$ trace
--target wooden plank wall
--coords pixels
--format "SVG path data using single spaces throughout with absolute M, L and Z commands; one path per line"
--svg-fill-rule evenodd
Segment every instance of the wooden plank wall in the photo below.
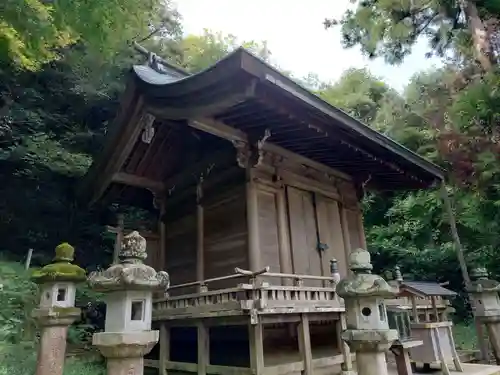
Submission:
M 361 213 L 358 207 L 356 198 L 349 195 L 346 206 L 342 201 L 342 197 L 336 187 L 332 185 L 329 191 L 325 190 L 326 186 L 322 185 L 322 190 L 315 189 L 314 181 L 311 180 L 311 187 L 308 189 L 307 178 L 299 175 L 296 185 L 293 174 L 288 174 L 282 186 L 273 183 L 271 175 L 262 171 L 257 173 L 259 231 L 260 267 L 269 266 L 273 272 L 330 276 L 330 259 L 335 258 L 338 262 L 341 277 L 347 276 L 348 270 L 347 258 L 350 250 L 363 246 L 363 229 L 360 223 Z M 286 215 L 284 228 L 285 236 L 280 232 L 278 210 L 278 196 L 283 196 Z M 318 252 L 318 240 L 328 246 L 322 253 Z M 306 285 L 321 285 L 321 281 L 306 281 Z M 347 192 L 352 195 L 355 190 L 353 185 Z M 281 251 L 283 240 L 288 242 Z
M 347 258 L 348 248 L 346 248 L 342 232 L 341 213 L 341 205 L 335 200 L 316 194 L 316 213 L 318 220 L 320 242 L 328 244 L 328 249 L 326 249 L 323 256 L 326 258 L 327 262 L 323 262 L 323 275 L 329 275 L 330 273 L 329 261 L 334 258 L 338 261 L 338 265 L 340 276 L 342 277 L 346 276 L 348 267 L 347 262 Z
M 151 235 L 147 233 L 139 233 L 147 240 L 147 257 L 144 264 L 148 265 L 158 271 L 162 269 L 159 262 L 160 256 L 160 248 L 159 237 L 155 234 L 156 235 Z
M 244 269 L 248 269 L 248 247 L 246 214 L 245 191 L 244 184 L 227 191 L 223 191 L 204 200 L 204 278 L 207 279 L 234 274 L 235 267 L 239 267 Z M 242 281 L 234 280 L 228 280 L 210 284 L 208 289 L 231 287 Z
M 260 257 L 261 267 L 269 266 L 272 273 L 273 272 L 281 272 L 280 258 L 279 253 L 280 249 L 279 248 L 277 206 L 277 196 L 275 192 L 258 188 L 257 199 L 258 203 L 259 233 Z
M 337 259 L 341 276 L 345 276 L 348 270 L 347 257 L 350 250 L 363 246 L 363 229 L 360 223 L 360 210 L 351 204 L 346 208 L 335 196 L 336 192 L 334 186 L 330 197 L 317 191 L 292 186 L 294 181 L 289 181 L 283 186 L 272 185 L 270 178 L 268 183 L 257 183 L 258 233 L 260 254 L 259 261 L 261 267 L 269 266 L 272 272 L 320 275 L 330 276 L 329 261 L 333 258 Z M 204 249 L 203 262 L 203 280 L 233 274 L 235 266 L 249 270 L 248 234 L 245 185 L 243 181 L 239 184 L 207 191 L 203 200 Z M 195 207 L 183 217 L 173 222 L 166 223 L 166 238 L 165 267 L 171 278 L 171 285 L 196 281 L 197 256 L 196 252 L 197 236 L 197 222 Z M 230 287 L 237 285 L 238 280 L 228 280 L 210 285 L 210 289 Z M 162 258 L 157 254 L 150 257 L 148 263 L 158 269 L 158 262 Z M 318 251 L 318 235 L 321 242 L 329 246 L 321 255 Z M 196 287 L 188 290 L 178 290 L 174 294 L 194 292 Z M 307 285 L 321 285 L 321 281 L 306 281 Z M 159 245 L 150 243 L 151 248 Z M 273 278 L 272 283 L 279 282 Z M 342 227 L 347 223 L 347 229 Z
M 322 263 L 317 248 L 317 237 L 315 212 L 313 200 L 313 196 L 310 192 L 288 186 L 287 189 L 287 195 L 289 212 L 290 232 L 293 265 L 294 273 L 299 274 L 322 276 Z M 312 286 L 322 286 L 321 281 L 307 280 L 304 284 Z
M 174 222 L 167 223 L 166 228 L 167 237 L 166 239 L 165 270 L 169 273 L 171 285 L 176 285 L 196 281 L 196 212 L 194 212 Z M 171 295 L 178 295 L 186 293 L 195 292 L 197 288 L 173 289 Z

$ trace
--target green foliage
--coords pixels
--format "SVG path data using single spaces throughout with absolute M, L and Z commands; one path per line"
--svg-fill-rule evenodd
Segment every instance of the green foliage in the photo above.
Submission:
M 353 116 L 361 120 L 366 123 L 373 123 L 376 117 L 382 102 L 397 94 L 382 81 L 372 75 L 365 69 L 351 69 L 344 72 L 338 81 L 334 84 L 328 85 L 321 88 L 318 93 L 321 98 L 343 109 Z
M 473 76 L 454 66 L 447 66 L 442 69 L 418 73 L 400 95 L 367 71 L 353 69 L 344 73 L 337 83 L 320 88 L 318 93 L 321 97 L 346 111 L 413 150 L 448 169 L 452 186 L 448 187 L 453 200 L 458 229 L 468 266 L 485 265 L 496 279 L 500 276 L 500 269 L 495 255 L 500 251 L 499 235 L 500 231 L 499 201 L 500 155 L 498 144 L 498 80 L 499 76 L 494 72 Z M 463 290 L 463 279 L 460 273 L 455 246 L 439 190 L 432 190 L 388 195 L 374 194 L 366 195 L 364 203 L 366 237 L 378 272 L 392 271 L 397 264 L 401 267 L 406 277 L 424 280 L 449 281 L 451 288 L 457 291 Z M 459 316 L 463 318 L 469 314 L 467 306 L 460 297 L 455 304 Z
M 23 338 L 27 339 L 34 331 L 34 323 L 31 317 L 31 312 L 38 303 L 37 296 L 37 285 L 30 281 L 30 272 L 25 270 L 20 264 L 0 261 L 0 283 L 3 286 L 0 292 L 0 342 L 9 343 L 19 343 Z
M 443 57 L 450 52 L 472 59 L 471 47 L 474 43 L 476 49 L 485 47 L 484 41 L 480 40 L 483 30 L 478 28 L 479 23 L 484 30 L 484 34 L 488 34 L 489 30 L 483 24 L 485 20 L 498 18 L 500 14 L 498 6 L 495 1 L 481 1 L 475 2 L 465 1 L 433 0 L 354 0 L 352 8 L 348 9 L 340 20 L 326 19 L 325 27 L 340 25 L 342 33 L 342 44 L 345 48 L 360 47 L 362 52 L 371 58 L 382 57 L 390 64 L 396 64 L 402 62 L 411 52 L 416 42 L 421 38 L 426 39 L 429 45 L 427 56 L 435 55 Z M 473 39 L 479 35 L 479 39 Z
M 0 355 L 2 359 L 0 366 L 0 375 L 31 375 L 35 373 L 37 357 L 36 348 L 32 343 L 25 343 L 13 346 L 0 344 Z M 83 358 L 70 358 L 65 361 L 64 375 L 105 375 L 106 371 L 103 363 Z
M 458 350 L 477 350 L 477 333 L 474 324 L 467 325 L 463 324 L 456 324 L 453 328 L 453 333 L 456 346 Z
M 147 24 L 165 23 L 171 16 L 166 6 L 168 2 L 157 0 L 142 1 L 118 0 L 113 2 L 96 0 L 4 0 L 0 5 L 0 62 L 12 63 L 24 69 L 39 70 L 44 64 L 60 57 L 60 49 L 79 42 L 91 53 L 106 59 L 112 58 L 117 50 L 123 47 L 134 38 L 148 33 Z
M 14 262 L 0 261 L 0 283 L 3 287 L 0 296 L 0 343 L 20 344 L 24 341 L 35 341 L 35 323 L 31 317 L 32 311 L 39 304 L 38 287 L 30 278 L 33 270 L 25 270 L 23 266 Z M 83 318 L 70 327 L 68 335 L 68 342 L 81 345 L 90 343 L 91 334 L 96 330 L 95 320 L 90 319 L 90 315 L 93 311 L 102 301 L 102 294 L 91 291 L 85 282 L 77 285 L 76 301 L 75 305 L 83 310 Z
M 112 223 L 116 206 L 88 210 L 75 204 L 74 187 L 99 152 L 118 105 L 126 74 L 132 64 L 144 61 L 126 43 L 136 36 L 144 46 L 192 72 L 203 70 L 235 49 L 240 43 L 234 36 L 205 31 L 203 35 L 183 37 L 179 16 L 168 8 L 158 12 L 164 2 L 153 0 L 140 3 L 122 0 L 112 3 L 96 1 L 7 0 L 0 4 L 0 179 L 0 194 L 8 204 L 0 204 L 0 231 L 6 255 L 19 261 L 30 248 L 35 248 L 33 265 L 44 265 L 51 261 L 53 248 L 63 240 L 75 245 L 76 262 L 90 270 L 110 263 L 114 237 L 105 231 L 103 225 Z M 338 82 L 325 84 L 312 74 L 299 81 L 317 92 L 319 96 L 450 171 L 450 191 L 453 195 L 457 224 L 468 264 L 486 265 L 496 278 L 500 278 L 500 266 L 496 260 L 500 247 L 500 190 L 498 114 L 500 110 L 499 75 L 494 69 L 483 75 L 472 68 L 470 47 L 473 39 L 456 3 L 443 0 L 420 1 L 358 0 L 341 21 L 344 47 L 360 46 L 363 52 L 373 57 L 382 56 L 392 63 L 401 61 L 411 50 L 419 36 L 429 40 L 432 53 L 442 55 L 450 51 L 462 57 L 439 69 L 417 74 L 402 93 L 397 92 L 366 70 L 352 69 L 344 73 Z M 364 201 L 367 238 L 378 271 L 390 270 L 398 263 L 407 277 L 428 280 L 450 281 L 452 289 L 462 289 L 455 248 L 438 190 L 387 195 L 368 195 Z M 15 344 L 32 335 L 31 309 L 35 303 L 35 293 L 23 294 L 34 286 L 19 265 L 1 263 L 0 274 L 12 275 L 4 278 L 5 291 L 0 294 L 1 339 Z M 87 341 L 94 327 L 102 322 L 99 296 L 83 286 L 78 289 L 78 303 L 88 311 L 84 320 L 70 329 L 67 339 L 75 343 Z M 250 41 L 241 43 L 267 62 L 272 57 L 265 42 Z M 495 1 L 476 2 L 482 21 L 500 13 Z M 155 215 L 124 206 L 128 226 Z M 466 305 L 457 302 L 460 315 L 466 317 Z M 147 28 L 149 22 L 159 26 L 153 30 Z
M 199 36 L 195 35 L 190 35 L 182 39 L 178 48 L 181 52 L 182 60 L 181 65 L 191 72 L 198 72 L 210 66 L 220 60 L 241 45 L 254 53 L 265 61 L 269 61 L 271 54 L 267 46 L 266 42 L 245 41 L 241 42 L 233 35 L 225 35 L 219 32 L 213 32 L 209 30 L 204 30 L 204 34 Z

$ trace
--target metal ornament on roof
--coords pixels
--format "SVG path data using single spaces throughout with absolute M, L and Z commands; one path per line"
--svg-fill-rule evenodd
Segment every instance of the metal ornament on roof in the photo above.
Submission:
M 108 291 L 137 290 L 167 291 L 170 285 L 169 276 L 167 272 L 163 271 L 156 272 L 153 268 L 143 263 L 147 257 L 146 246 L 146 240 L 136 230 L 124 237 L 122 247 L 119 255 L 120 263 L 112 265 L 107 269 L 103 271 L 96 271 L 91 273 L 88 279 L 89 285 L 95 290 L 104 292 Z

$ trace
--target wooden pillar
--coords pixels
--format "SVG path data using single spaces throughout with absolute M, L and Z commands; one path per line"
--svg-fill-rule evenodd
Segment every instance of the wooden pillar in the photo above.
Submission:
M 417 323 L 419 322 L 419 317 L 417 307 L 416 300 L 415 296 L 411 296 L 412 310 L 412 311 L 414 318 L 414 322 Z
M 280 268 L 281 268 L 280 272 L 285 273 L 292 274 L 293 272 L 291 259 L 290 242 L 288 230 L 287 210 L 286 197 L 284 189 L 278 191 L 276 195 L 277 203 L 277 215 L 279 251 Z
M 256 324 L 249 324 L 249 338 L 250 360 L 250 366 L 252 370 L 252 375 L 262 375 L 264 371 L 265 363 L 264 365 L 263 334 L 263 327 L 260 321 Z
M 313 375 L 312 354 L 311 344 L 310 339 L 310 335 L 309 318 L 307 314 L 301 314 L 300 318 L 300 322 L 298 326 L 298 337 L 299 351 L 303 362 L 304 368 L 303 375 Z
M 449 340 L 449 344 L 452 350 L 453 361 L 455 366 L 455 370 L 459 372 L 464 372 L 456 347 L 453 334 L 452 332 L 452 328 L 451 324 L 447 326 L 447 331 Z M 439 334 L 436 330 L 436 335 L 440 335 Z
M 365 230 L 364 229 L 363 217 L 363 213 L 360 208 L 358 215 L 357 214 L 358 220 L 359 242 L 362 249 L 367 250 L 368 250 L 367 246 Z
M 247 219 L 248 231 L 248 246 L 249 268 L 251 271 L 255 271 L 259 270 L 260 264 L 259 234 L 258 204 L 258 200 L 257 187 L 252 177 L 251 170 L 249 170 L 246 186 Z
M 342 235 L 344 243 L 346 257 L 347 267 L 349 269 L 349 256 L 352 249 L 351 248 L 350 234 L 349 232 L 347 215 L 345 206 L 343 204 L 339 204 L 340 215 L 341 223 Z M 352 272 L 353 271 L 348 270 L 348 272 Z
M 203 320 L 197 323 L 197 341 L 198 363 L 197 365 L 198 369 L 198 375 L 207 375 L 207 367 L 210 363 L 210 357 L 209 352 L 210 354 L 209 343 L 209 332 L 208 327 L 204 324 Z
M 406 348 L 403 348 L 399 349 L 395 349 L 398 353 L 394 353 L 395 357 L 397 372 L 398 375 L 413 375 L 413 371 L 411 365 L 411 360 L 409 356 L 409 352 Z
M 158 230 L 159 234 L 159 253 L 160 251 L 159 258 L 159 270 L 166 270 L 166 243 L 167 239 L 166 224 L 163 220 L 166 213 L 166 203 L 164 199 L 161 200 L 160 211 L 159 226 Z
M 342 339 L 341 335 L 343 331 L 347 329 L 346 318 L 345 313 L 341 313 L 336 327 L 337 331 L 337 340 L 343 356 L 344 361 L 342 365 L 342 370 L 347 372 L 349 371 L 353 371 L 353 367 L 350 349 L 347 343 Z
M 170 359 L 170 329 L 165 323 L 161 323 L 160 327 L 159 344 L 160 348 L 159 359 L 159 375 L 167 375 L 168 372 L 166 368 L 167 363 Z
M 203 192 L 202 182 L 200 182 L 197 187 L 197 272 L 197 280 L 200 281 L 204 280 L 204 209 L 202 204 Z
M 436 303 L 436 299 L 435 296 L 432 296 L 431 299 L 432 306 L 434 318 L 437 323 L 438 321 L 439 323 L 440 319 Z
M 117 217 L 117 227 L 107 226 L 107 231 L 115 234 L 116 235 L 114 248 L 113 255 L 113 264 L 117 264 L 119 261 L 119 254 L 120 252 L 124 234 L 124 218 L 123 214 L 118 214 Z

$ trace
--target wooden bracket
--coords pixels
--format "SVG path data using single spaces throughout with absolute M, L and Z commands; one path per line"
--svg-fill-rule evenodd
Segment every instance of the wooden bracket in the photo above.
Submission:
M 156 190 L 148 189 L 153 195 L 153 204 L 154 208 L 159 210 L 161 209 L 164 198 L 164 191 L 160 191 Z
M 271 133 L 269 129 L 266 129 L 263 135 L 258 139 L 254 141 L 250 140 L 250 138 L 247 142 L 240 140 L 232 140 L 232 142 L 237 151 L 237 162 L 240 167 L 246 169 L 256 167 L 262 163 L 264 155 L 264 146 L 267 140 L 271 137 Z

